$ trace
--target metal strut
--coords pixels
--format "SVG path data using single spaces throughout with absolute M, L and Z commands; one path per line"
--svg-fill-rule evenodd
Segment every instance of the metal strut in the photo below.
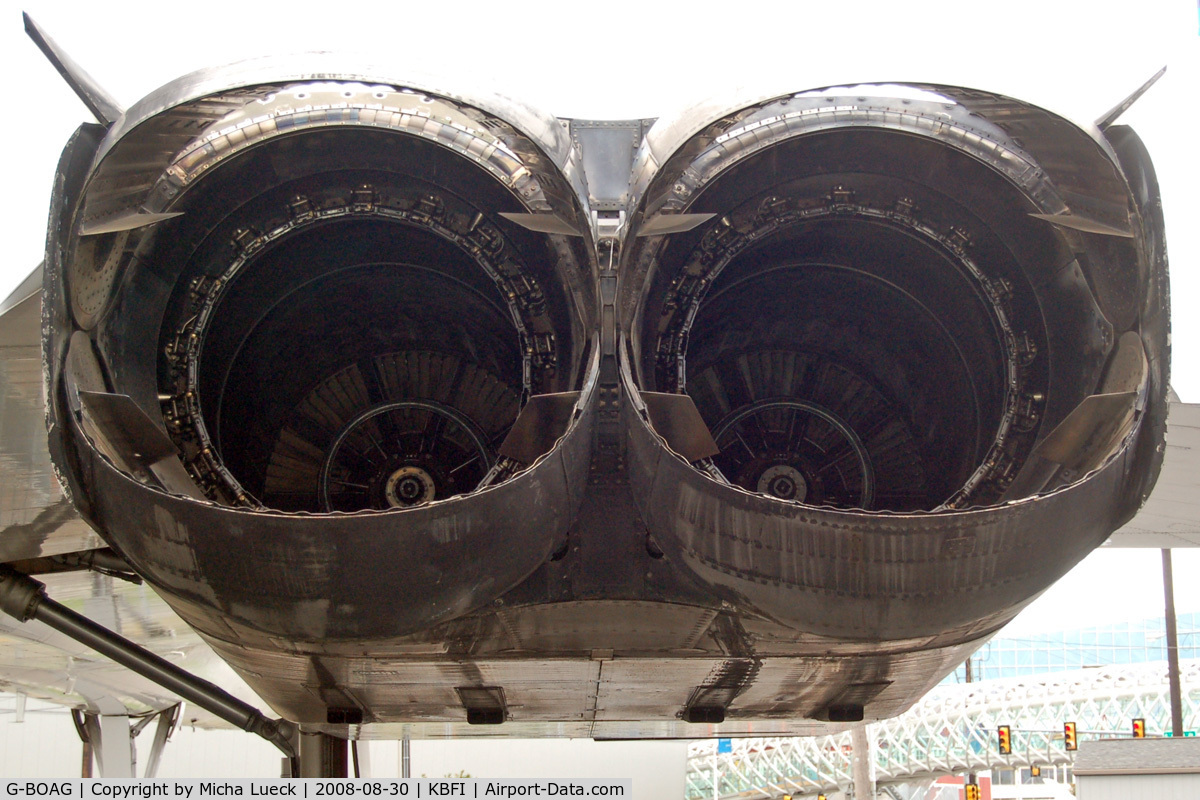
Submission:
M 26 32 L 89 110 L 101 124 L 108 127 L 125 112 L 121 105 L 84 70 L 52 39 L 37 25 L 27 13 L 22 13 Z
M 108 657 L 114 661 L 237 727 L 256 734 L 272 743 L 289 758 L 295 758 L 296 752 L 289 738 L 291 725 L 283 720 L 272 720 L 253 707 L 211 683 L 192 674 L 54 601 L 47 596 L 44 584 L 6 566 L 0 564 L 0 610 L 21 621 L 37 620 Z

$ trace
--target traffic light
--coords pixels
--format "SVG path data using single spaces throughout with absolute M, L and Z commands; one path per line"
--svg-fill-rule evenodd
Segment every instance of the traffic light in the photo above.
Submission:
M 973 783 L 965 784 L 964 791 L 964 800 L 981 800 L 981 791 L 978 785 Z
M 1145 738 L 1145 722 L 1144 718 L 1135 718 L 1132 723 L 1133 735 L 1134 738 Z
M 1076 726 L 1076 722 L 1066 722 L 1064 725 L 1064 742 L 1066 751 L 1073 751 L 1077 750 Z
M 1030 765 L 1030 773 L 1031 777 L 1040 777 L 1040 765 Z
M 1011 736 L 1011 730 L 1009 725 L 1001 725 L 998 729 L 998 745 L 999 753 L 1003 755 L 1010 755 L 1012 751 Z

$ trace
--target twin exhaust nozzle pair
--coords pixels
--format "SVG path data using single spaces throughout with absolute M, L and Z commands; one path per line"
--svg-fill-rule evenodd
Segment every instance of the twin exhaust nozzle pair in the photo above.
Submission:
M 506 101 L 391 83 L 377 76 L 281 62 L 183 77 L 103 126 L 83 126 L 64 153 L 45 270 L 52 454 L 78 507 L 200 630 L 270 649 L 272 638 L 374 639 L 421 631 L 493 604 L 555 555 L 582 524 L 625 534 L 634 527 L 711 596 L 793 628 L 832 637 L 892 640 L 993 629 L 1129 518 L 1149 491 L 1160 463 L 1167 387 L 1165 260 L 1153 169 L 1134 133 L 1111 122 L 1090 133 L 1020 101 L 950 87 L 918 86 L 902 101 L 875 87 L 782 96 L 675 123 L 561 121 Z M 355 598 L 375 595 L 394 601 L 371 609 Z M 587 508 L 612 502 L 610 518 Z

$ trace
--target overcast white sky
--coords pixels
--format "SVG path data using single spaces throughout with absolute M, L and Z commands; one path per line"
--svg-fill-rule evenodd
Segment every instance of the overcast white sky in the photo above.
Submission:
M 5 259 L 0 264 L 0 300 L 41 260 L 51 181 L 61 146 L 88 113 L 23 33 L 19 11 L 26 10 L 107 89 L 126 106 L 187 71 L 271 53 L 323 50 L 363 52 L 397 64 L 397 79 L 412 71 L 445 75 L 447 84 L 485 88 L 523 100 L 560 116 L 603 118 L 661 116 L 693 99 L 743 86 L 749 95 L 767 89 L 785 91 L 864 81 L 928 81 L 1001 91 L 1084 121 L 1096 119 L 1166 63 L 1169 72 L 1123 119 L 1146 139 L 1162 184 L 1172 267 L 1174 346 L 1173 385 L 1185 401 L 1200 402 L 1200 315 L 1194 312 L 1200 292 L 1195 266 L 1200 247 L 1196 105 L 1200 92 L 1200 39 L 1196 0 L 1147 0 L 1126 4 L 1047 0 L 1006 2 L 777 3 L 543 2 L 396 2 L 263 3 L 65 2 L 4 0 L 0 20 L 0 54 L 9 86 L 1 135 Z M 1017 630 L 1056 628 L 1162 614 L 1159 551 L 1097 552 L 1014 623 Z M 1177 596 L 1181 610 L 1200 610 L 1199 551 L 1176 551 Z

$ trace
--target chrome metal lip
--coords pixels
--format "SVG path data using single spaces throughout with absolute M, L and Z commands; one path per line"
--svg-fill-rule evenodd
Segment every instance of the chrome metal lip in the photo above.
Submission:
M 163 112 L 198 99 L 245 87 L 319 81 L 342 81 L 411 89 L 471 105 L 505 120 L 534 139 L 560 168 L 569 163 L 571 143 L 557 119 L 516 100 L 485 92 L 458 91 L 442 84 L 441 79 L 431 75 L 423 75 L 406 68 L 398 69 L 359 55 L 324 52 L 294 54 L 272 55 L 198 70 L 168 82 L 128 108 L 109 131 L 94 163 L 102 161 L 113 146 L 133 129 Z

